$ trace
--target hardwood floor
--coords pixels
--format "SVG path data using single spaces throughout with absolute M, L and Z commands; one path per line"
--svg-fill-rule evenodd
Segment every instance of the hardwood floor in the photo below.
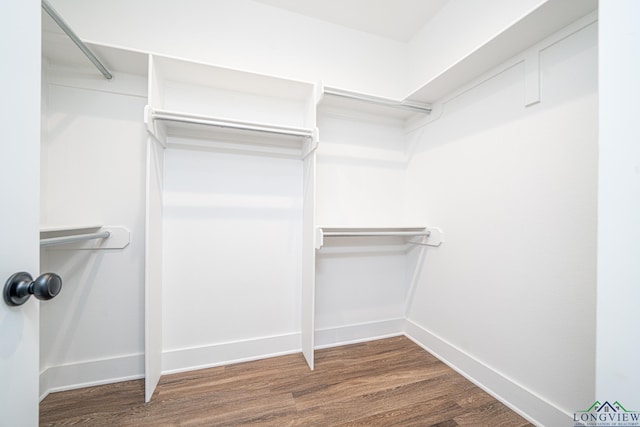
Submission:
M 386 339 L 316 351 L 316 369 L 310 372 L 301 354 L 296 354 L 178 374 L 163 376 L 151 402 L 143 404 L 143 380 L 132 381 L 50 394 L 41 403 L 40 426 L 78 425 L 97 426 L 214 426 L 247 425 L 278 426 L 458 426 L 531 426 L 528 422 L 491 397 L 405 337 Z

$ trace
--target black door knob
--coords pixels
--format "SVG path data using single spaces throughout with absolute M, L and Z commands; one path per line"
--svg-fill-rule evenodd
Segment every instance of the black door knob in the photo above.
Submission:
M 60 292 L 62 285 L 62 280 L 60 276 L 54 273 L 45 273 L 41 275 L 34 281 L 31 275 L 25 272 L 19 272 L 11 276 L 5 284 L 4 291 L 4 299 L 6 303 L 11 306 L 16 306 L 24 304 L 29 298 L 32 295 L 41 300 L 48 300 L 56 296 Z

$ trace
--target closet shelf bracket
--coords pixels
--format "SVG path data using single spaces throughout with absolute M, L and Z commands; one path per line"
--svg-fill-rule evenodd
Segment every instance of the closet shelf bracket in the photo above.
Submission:
M 425 229 L 429 232 L 429 235 L 423 238 L 419 239 L 410 239 L 407 243 L 412 245 L 425 246 L 437 247 L 441 245 L 443 241 L 443 233 L 441 229 L 434 227 L 429 227 Z
M 307 139 L 303 142 L 302 151 L 302 160 L 306 159 L 309 155 L 316 151 L 319 145 L 319 132 L 318 128 L 313 128 L 313 137 Z

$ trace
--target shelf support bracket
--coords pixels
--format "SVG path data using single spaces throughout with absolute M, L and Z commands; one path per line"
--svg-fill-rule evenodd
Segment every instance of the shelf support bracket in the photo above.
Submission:
M 434 227 L 428 227 L 425 229 L 429 234 L 425 236 L 418 239 L 413 239 L 408 241 L 407 243 L 415 245 L 437 247 L 441 245 L 443 241 L 443 233 L 441 229 Z
M 309 155 L 316 151 L 319 145 L 319 131 L 317 127 L 313 129 L 313 133 L 312 138 L 308 138 L 303 142 L 302 151 L 302 160 L 306 159 Z
M 540 51 L 536 48 L 526 53 L 524 61 L 525 71 L 525 106 L 528 107 L 535 105 L 541 101 L 540 94 L 540 66 L 539 61 Z

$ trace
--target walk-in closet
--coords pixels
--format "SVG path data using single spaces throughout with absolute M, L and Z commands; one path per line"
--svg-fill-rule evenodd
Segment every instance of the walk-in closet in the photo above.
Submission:
M 39 303 L 39 399 L 56 392 L 135 379 L 145 380 L 144 401 L 151 402 L 161 376 L 302 353 L 310 373 L 314 369 L 315 351 L 403 335 L 536 425 L 558 425 L 602 398 L 596 348 L 598 339 L 598 274 L 609 270 L 600 264 L 599 206 L 599 131 L 606 128 L 600 115 L 600 11 L 596 0 L 532 0 L 477 2 L 462 0 L 398 1 L 383 6 L 366 2 L 299 2 L 282 0 L 85 2 L 74 0 L 41 0 L 40 228 L 39 271 L 59 274 L 64 285 L 56 297 Z M 374 28 L 373 23 L 394 21 L 396 27 Z M 605 399 L 633 399 L 622 393 Z M 412 20 L 404 9 L 416 9 Z

